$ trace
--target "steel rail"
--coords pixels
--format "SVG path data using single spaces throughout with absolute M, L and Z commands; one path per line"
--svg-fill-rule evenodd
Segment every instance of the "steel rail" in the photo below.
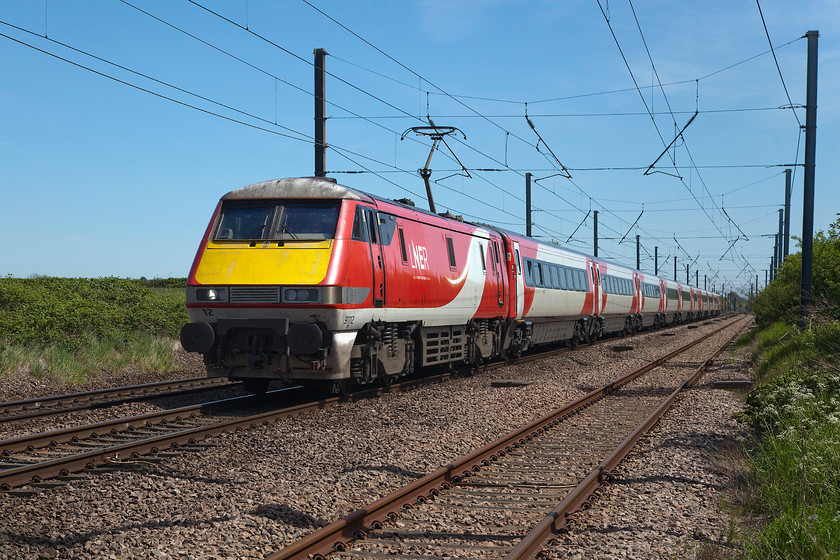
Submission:
M 87 438 L 145 427 L 155 422 L 160 423 L 172 420 L 176 421 L 191 417 L 197 413 L 212 407 L 232 406 L 252 400 L 253 396 L 249 395 L 214 401 L 139 415 L 94 423 L 0 440 L 0 458 L 14 452 L 29 451 L 48 446 L 53 447 L 60 444 L 74 442 Z
M 0 403 L 0 422 L 7 422 L 102 407 L 128 403 L 152 397 L 172 396 L 192 391 L 225 388 L 236 385 L 225 380 L 220 380 L 203 377 L 198 377 L 134 385 L 34 398 Z M 105 397 L 114 395 L 114 400 L 93 400 L 99 397 Z M 16 410 L 24 413 L 14 414 Z
M 7 469 L 0 471 L 0 492 L 85 470 L 117 463 L 121 456 L 136 459 L 147 453 L 157 453 L 164 449 L 195 444 L 200 440 L 234 430 L 254 427 L 268 424 L 272 421 L 339 404 L 376 396 L 388 391 L 407 390 L 422 384 L 437 382 L 451 377 L 448 372 L 417 380 L 411 380 L 385 388 L 367 389 L 348 396 L 332 397 L 273 410 L 241 418 L 218 421 L 209 426 L 196 427 L 117 445 L 106 446 L 87 452 Z M 36 450 L 36 446 L 46 447 L 73 442 L 78 439 L 145 427 L 154 420 L 182 419 L 192 417 L 203 409 L 210 407 L 230 407 L 253 400 L 254 396 L 242 396 L 163 411 L 37 434 L 24 436 L 0 441 L 0 459 L 14 452 Z M 267 394 L 281 393 L 289 389 L 281 389 Z
M 682 383 L 678 386 L 660 406 L 653 412 L 575 488 L 528 534 L 508 553 L 504 560 L 522 560 L 535 557 L 545 541 L 549 539 L 558 531 L 568 528 L 572 523 L 571 517 L 582 509 L 587 509 L 591 504 L 591 497 L 597 495 L 596 491 L 612 478 L 611 472 L 630 452 L 639 440 L 654 426 L 674 403 L 682 391 L 693 385 L 720 353 L 739 336 L 743 329 L 743 325 L 729 338 Z
M 520 428 L 372 503 L 308 535 L 270 556 L 265 560 L 304 560 L 322 558 L 335 551 L 346 550 L 348 541 L 364 535 L 367 530 L 381 528 L 384 521 L 397 519 L 401 510 L 413 508 L 415 504 L 424 502 L 452 484 L 491 464 L 499 458 L 526 443 L 579 410 L 592 404 L 617 388 L 621 387 L 720 332 L 737 324 L 737 319 L 653 361 L 613 382 L 607 384 Z
M 267 424 L 276 419 L 301 414 L 307 411 L 334 405 L 339 399 L 335 398 L 285 408 L 246 417 L 217 422 L 211 425 L 179 430 L 170 433 L 123 444 L 109 446 L 87 452 L 5 470 L 0 472 L 0 490 L 6 491 L 13 488 L 76 472 L 116 463 L 123 455 L 137 460 L 143 453 L 157 453 L 164 449 L 177 448 L 183 445 L 193 445 L 206 438 L 239 429 L 250 428 L 262 424 Z M 241 400 L 253 397 L 236 397 Z

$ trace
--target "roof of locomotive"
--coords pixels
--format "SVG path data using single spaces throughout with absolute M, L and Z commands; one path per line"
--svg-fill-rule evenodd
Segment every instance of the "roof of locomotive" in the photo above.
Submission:
M 222 197 L 223 200 L 232 199 L 271 198 L 316 198 L 339 199 L 353 199 L 371 201 L 372 197 L 367 193 L 336 183 L 335 180 L 317 177 L 306 177 L 304 178 L 287 178 L 256 183 L 229 192 Z
M 397 206 L 412 211 L 440 218 L 445 220 L 454 218 L 458 222 L 467 223 L 459 217 L 452 216 L 447 213 L 437 214 L 423 208 L 415 206 L 413 202 L 406 199 L 389 199 L 339 184 L 333 178 L 309 177 L 301 178 L 288 178 L 266 181 L 246 186 L 229 192 L 222 196 L 222 200 L 237 199 L 280 198 L 307 198 L 348 199 L 361 200 L 369 203 L 376 202 L 381 202 Z

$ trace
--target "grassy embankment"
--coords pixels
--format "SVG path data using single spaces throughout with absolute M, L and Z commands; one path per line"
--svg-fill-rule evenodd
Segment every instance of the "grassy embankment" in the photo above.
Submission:
M 39 378 L 49 378 L 60 384 L 74 384 L 87 382 L 103 374 L 120 372 L 128 368 L 136 368 L 140 371 L 168 371 L 174 368 L 173 343 L 182 325 L 188 321 L 184 306 L 184 279 L 140 280 L 113 278 L 90 279 L 38 277 L 24 279 L 0 278 L 0 377 L 23 371 Z
M 840 322 L 828 321 L 801 329 L 784 323 L 776 323 L 754 335 L 757 339 L 753 359 L 761 384 L 748 396 L 742 420 L 752 429 L 753 437 L 748 454 L 751 494 L 745 513 L 759 516 L 763 521 L 758 529 L 746 536 L 748 557 L 759 559 L 805 559 L 840 558 L 840 367 Z
M 787 559 L 840 559 L 840 222 L 839 218 L 825 234 L 819 231 L 814 240 L 813 294 L 820 303 L 805 323 L 798 321 L 800 254 L 790 255 L 784 262 L 778 278 L 754 299 L 752 305 L 759 328 L 743 338 L 741 344 L 755 343 L 752 357 L 758 384 L 748 397 L 741 421 L 752 430 L 747 450 L 749 488 L 744 513 L 760 520 L 756 528 L 745 530 L 745 557 L 764 560 Z

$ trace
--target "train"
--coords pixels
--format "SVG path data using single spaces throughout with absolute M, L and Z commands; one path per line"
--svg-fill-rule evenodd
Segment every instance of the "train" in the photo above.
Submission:
M 721 301 L 719 295 L 490 225 L 472 223 L 450 213 L 438 214 L 416 207 L 409 199 L 391 200 L 340 184 L 331 178 L 300 178 L 265 181 L 228 192 L 219 200 L 190 269 L 186 287 L 186 306 L 190 322 L 179 332 L 183 349 L 202 354 L 208 376 L 242 380 L 251 391 L 264 392 L 270 380 L 320 387 L 334 393 L 346 392 L 350 386 L 377 383 L 385 386 L 420 369 L 433 367 L 476 366 L 491 360 L 512 360 L 533 347 L 559 343 L 572 346 L 615 334 L 623 335 L 720 315 Z

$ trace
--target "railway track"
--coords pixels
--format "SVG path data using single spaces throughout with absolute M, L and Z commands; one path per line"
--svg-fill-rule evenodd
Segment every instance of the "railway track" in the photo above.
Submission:
M 64 414 L 77 411 L 109 407 L 159 397 L 168 397 L 207 390 L 223 389 L 238 386 L 239 382 L 232 383 L 222 378 L 195 377 L 175 380 L 79 392 L 14 401 L 0 402 L 0 423 Z M 520 361 L 537 359 L 558 353 L 557 349 L 521 356 Z M 595 341 L 592 345 L 613 342 L 614 337 Z M 666 335 L 671 330 L 678 327 L 664 328 Z M 565 348 L 558 351 L 568 351 L 573 349 Z
M 613 478 L 612 471 L 647 430 L 651 428 L 684 389 L 697 380 L 714 357 L 726 348 L 751 320 L 740 318 L 512 433 L 311 534 L 271 556 L 269 560 L 291 560 L 332 557 L 421 559 L 459 556 L 514 559 L 531 558 L 556 531 L 572 526 L 577 511 L 590 508 Z M 713 337 L 723 341 L 706 361 L 667 365 L 702 342 Z M 691 370 L 678 379 L 676 371 Z
M 75 473 L 106 468 L 126 468 L 139 461 L 158 461 L 144 455 L 153 454 L 164 455 L 171 450 L 197 450 L 207 446 L 203 439 L 235 430 L 249 428 L 319 408 L 324 408 L 353 400 L 373 397 L 384 392 L 408 390 L 423 384 L 440 382 L 452 376 L 454 372 L 444 372 L 439 374 L 395 384 L 389 388 L 366 389 L 347 396 L 327 398 L 308 402 L 298 401 L 290 406 L 278 403 L 272 398 L 289 390 L 271 391 L 267 400 L 249 396 L 220 400 L 158 412 L 8 439 L 0 441 L 0 491 L 8 491 L 24 486 L 49 487 L 69 478 Z M 519 364 L 572 350 L 565 348 L 520 357 Z M 481 371 L 492 371 L 505 367 L 504 362 L 483 366 Z M 594 344 L 614 343 L 617 339 L 605 339 Z M 224 387 L 225 383 L 210 383 L 209 388 Z M 135 395 L 131 400 L 149 398 Z M 175 392 L 189 392 L 185 387 Z M 74 396 L 64 394 L 63 399 Z M 59 479 L 55 484 L 49 479 Z M 256 407 L 260 412 L 252 413 Z
M 147 454 L 165 455 L 170 450 L 196 450 L 208 446 L 202 441 L 213 436 L 239 429 L 251 428 L 291 416 L 357 399 L 369 398 L 390 390 L 407 390 L 422 383 L 437 382 L 449 377 L 448 373 L 395 385 L 388 389 L 379 388 L 363 391 L 344 397 L 336 397 L 292 404 L 276 402 L 278 396 L 292 392 L 295 388 L 267 392 L 266 397 L 242 396 L 157 412 L 47 432 L 0 440 L 0 491 L 9 491 L 23 486 L 49 487 L 71 478 L 74 473 L 105 468 L 127 468 L 137 461 L 146 462 L 156 461 L 160 458 L 143 456 Z M 49 479 L 58 479 L 57 483 L 48 483 Z
M 237 386 L 239 383 L 231 383 L 225 379 L 200 377 L 175 380 L 73 393 L 0 403 L 0 423 L 63 414 L 76 411 L 108 407 L 152 398 L 165 397 L 206 390 L 213 390 Z

